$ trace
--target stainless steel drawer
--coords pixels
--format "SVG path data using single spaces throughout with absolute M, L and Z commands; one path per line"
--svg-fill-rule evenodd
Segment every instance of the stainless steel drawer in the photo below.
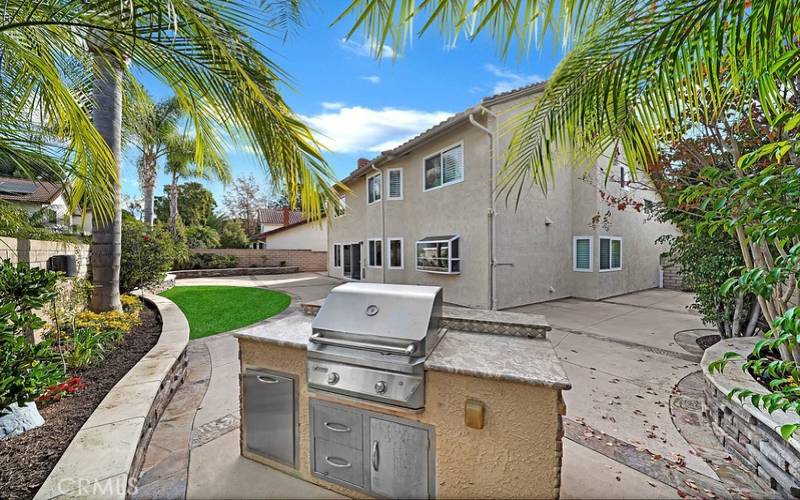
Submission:
M 359 449 L 363 449 L 363 419 L 362 414 L 356 411 L 352 411 L 339 407 L 335 407 L 319 404 L 314 405 L 314 436 L 332 442 L 347 446 L 351 448 Z
M 314 471 L 324 477 L 341 481 L 362 488 L 364 483 L 363 450 L 351 448 L 340 444 L 317 438 L 314 442 Z

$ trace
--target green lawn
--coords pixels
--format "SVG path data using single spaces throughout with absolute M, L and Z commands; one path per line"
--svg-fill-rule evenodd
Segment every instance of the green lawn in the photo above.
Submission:
M 248 287 L 222 286 L 177 286 L 160 294 L 176 303 L 188 319 L 190 327 L 190 339 L 196 339 L 233 330 L 255 323 L 275 315 L 287 308 L 292 300 L 287 294 L 270 290 Z

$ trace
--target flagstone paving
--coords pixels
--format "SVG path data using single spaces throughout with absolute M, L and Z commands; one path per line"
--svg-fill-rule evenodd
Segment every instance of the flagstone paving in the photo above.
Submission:
M 697 350 L 686 349 L 695 337 L 708 333 L 697 315 L 684 309 L 692 300 L 686 293 L 663 290 L 651 290 L 598 302 L 568 299 L 514 309 L 518 312 L 545 314 L 554 328 L 548 334 L 572 382 L 573 389 L 564 393 L 567 409 L 561 495 L 565 498 L 676 498 L 682 495 L 727 498 L 739 496 L 764 497 L 766 492 L 748 490 L 748 477 L 721 448 L 704 420 Z M 190 342 L 189 376 L 160 421 L 147 455 L 136 498 L 334 498 L 336 494 L 240 457 L 239 449 L 238 355 L 236 341 L 229 333 Z M 180 280 L 179 287 L 194 284 L 235 284 L 243 286 L 265 286 L 289 292 L 296 301 L 274 320 L 299 313 L 299 302 L 323 298 L 338 281 L 312 273 L 302 275 Z M 681 338 L 677 342 L 675 333 L 688 330 Z

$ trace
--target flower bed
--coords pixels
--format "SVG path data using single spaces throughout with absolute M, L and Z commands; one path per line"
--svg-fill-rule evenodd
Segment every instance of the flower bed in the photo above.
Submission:
M 15 437 L 0 442 L 0 490 L 4 499 L 32 498 L 81 427 L 112 388 L 158 341 L 161 325 L 157 314 L 148 307 L 140 312 L 140 322 L 107 354 L 102 363 L 70 371 L 71 375 L 79 378 L 85 388 L 72 395 L 62 397 L 56 401 L 55 392 L 51 391 L 50 402 L 40 404 L 40 411 L 45 421 L 42 426 Z

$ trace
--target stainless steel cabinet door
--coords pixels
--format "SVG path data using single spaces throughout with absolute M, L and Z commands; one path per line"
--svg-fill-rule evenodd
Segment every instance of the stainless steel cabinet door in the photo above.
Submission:
M 369 468 L 370 488 L 376 494 L 392 498 L 429 498 L 429 439 L 427 430 L 414 427 L 370 416 L 369 424 L 370 440 Z
M 265 371 L 246 369 L 243 379 L 243 395 L 244 443 L 248 450 L 290 465 L 295 466 L 295 444 L 296 424 L 294 390 L 294 380 Z

